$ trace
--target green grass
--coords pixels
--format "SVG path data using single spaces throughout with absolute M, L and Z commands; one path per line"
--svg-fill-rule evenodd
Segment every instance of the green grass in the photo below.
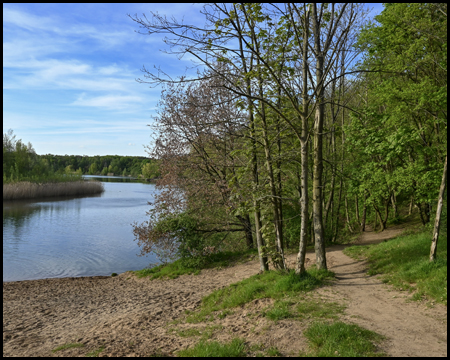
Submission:
M 153 268 L 147 268 L 140 270 L 134 271 L 135 275 L 139 278 L 145 277 L 149 277 L 150 280 L 161 278 L 168 278 L 173 279 L 186 274 L 199 274 L 201 270 L 193 268 L 187 268 L 183 266 L 179 260 L 172 263 L 160 265 Z
M 386 356 L 382 353 L 378 353 L 374 342 L 380 342 L 384 338 L 374 332 L 362 328 L 356 325 L 350 325 L 339 321 L 331 324 L 317 322 L 311 325 L 304 333 L 307 338 L 311 349 L 311 353 L 301 355 L 324 357 L 356 357 L 379 356 Z
M 207 342 L 202 340 L 192 348 L 182 350 L 177 353 L 177 356 L 186 357 L 241 357 L 246 356 L 244 340 L 236 338 L 230 342 L 225 344 L 222 344 L 216 341 Z
M 238 307 L 259 298 L 272 298 L 276 300 L 288 300 L 289 297 L 295 298 L 302 292 L 308 292 L 322 285 L 326 279 L 334 277 L 334 273 L 327 270 L 321 270 L 311 269 L 301 276 L 297 276 L 293 271 L 287 274 L 285 272 L 271 271 L 256 275 L 213 292 L 209 295 L 203 298 L 200 310 L 188 316 L 186 322 L 195 323 L 203 321 L 212 316 L 211 312 Z M 269 312 L 269 316 L 275 319 L 284 318 L 290 314 L 287 303 L 279 302 L 273 311 Z
M 287 301 L 278 301 L 274 304 L 273 308 L 265 312 L 265 316 L 270 319 L 274 321 L 280 320 L 282 319 L 291 318 L 295 317 L 295 315 L 291 310 L 291 303 Z
M 297 312 L 299 315 L 300 319 L 319 318 L 323 318 L 336 319 L 338 318 L 337 314 L 342 314 L 345 308 L 346 307 L 335 302 L 320 301 L 314 298 L 309 301 L 304 301 L 299 303 L 296 308 Z
M 398 289 L 413 291 L 417 290 L 412 298 L 419 299 L 425 296 L 440 303 L 447 304 L 447 248 L 446 233 L 441 234 L 438 242 L 437 259 L 434 263 L 429 263 L 429 255 L 431 243 L 431 231 L 424 232 L 403 236 L 375 245 L 348 247 L 343 252 L 354 258 L 367 257 L 369 261 L 369 275 L 381 274 L 384 282 L 394 285 Z
M 75 348 L 82 347 L 86 346 L 82 343 L 69 343 L 67 344 L 66 344 L 59 346 L 51 351 L 54 352 L 52 353 L 70 348 Z
M 134 271 L 135 275 L 140 278 L 149 276 L 150 280 L 161 278 L 169 278 L 173 279 L 186 274 L 192 274 L 196 275 L 200 273 L 201 268 L 184 266 L 182 260 L 176 260 L 174 262 L 157 266 L 152 268 L 147 268 L 140 270 Z M 243 262 L 251 260 L 257 256 L 257 250 L 253 249 L 242 252 L 222 252 L 205 257 L 202 268 L 223 268 L 228 266 L 233 263 L 239 262 Z
M 275 357 L 282 356 L 281 352 L 279 351 L 277 347 L 273 346 L 271 347 L 267 350 L 267 355 L 271 357 Z
M 98 357 L 98 356 L 104 349 L 104 347 L 102 346 L 98 349 L 93 351 L 86 354 L 85 356 L 88 357 Z

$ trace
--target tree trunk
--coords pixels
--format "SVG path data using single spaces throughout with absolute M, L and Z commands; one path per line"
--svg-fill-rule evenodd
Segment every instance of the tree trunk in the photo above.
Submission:
M 385 217 L 383 222 L 383 226 L 385 230 L 387 227 L 387 222 L 389 214 L 389 205 L 390 199 L 388 199 L 390 198 L 386 199 L 385 206 Z
M 243 223 L 244 227 L 245 231 L 244 229 L 246 240 L 246 244 L 248 249 L 252 249 L 254 247 L 253 240 L 252 229 L 249 214 L 244 215 L 246 216 L 240 217 L 242 218 L 241 222 Z
M 268 259 L 266 255 L 265 256 L 265 251 L 264 247 L 265 245 L 261 232 L 261 227 L 260 214 L 259 210 L 254 211 L 255 223 L 255 228 L 257 245 L 260 264 L 260 272 L 268 271 L 269 270 Z M 256 200 L 254 200 L 254 205 L 256 209 L 258 205 L 256 201 Z
M 273 220 L 275 229 L 276 243 L 277 252 L 276 256 L 272 259 L 275 266 L 281 270 L 285 270 L 286 266 L 284 254 L 283 245 L 282 233 L 280 229 L 281 222 L 280 219 L 280 215 L 279 202 L 277 198 L 277 192 L 273 170 L 271 153 L 270 152 L 270 146 L 268 137 L 268 133 L 266 118 L 265 106 L 262 102 L 260 112 L 263 127 L 262 125 L 264 152 L 265 150 L 265 162 L 269 177 L 269 185 L 271 190 L 273 215 Z M 263 92 L 262 87 L 261 79 L 260 81 L 260 91 L 261 97 Z
M 375 215 L 374 226 L 373 230 L 376 231 L 378 216 L 378 214 L 375 208 L 375 204 L 374 207 L 374 208 L 376 212 Z
M 413 197 L 411 197 L 409 208 L 408 215 L 411 215 L 412 213 L 413 206 L 414 200 L 413 202 Z
M 278 154 L 276 162 L 277 176 L 276 178 L 277 182 L 277 191 L 279 207 L 279 223 L 280 237 L 282 240 L 283 249 L 288 247 L 288 244 L 284 244 L 284 237 L 283 230 L 284 226 L 283 215 L 282 189 L 282 183 L 281 162 L 282 154 L 281 133 L 280 118 L 278 115 L 276 118 L 276 122 L 277 142 Z M 280 100 L 276 103 L 281 112 L 281 101 Z M 278 88 L 278 93 L 279 99 L 281 99 L 281 88 Z
M 418 206 L 422 223 L 424 224 L 422 225 L 426 225 L 430 220 L 429 204 L 424 202 L 425 203 L 419 203 Z
M 447 166 L 447 154 L 446 156 L 444 166 L 443 174 L 440 188 L 438 202 L 437 206 L 436 215 L 433 231 L 432 242 L 430 252 L 430 261 L 435 261 L 436 259 L 437 245 L 439 233 L 441 216 L 443 202 L 443 198 L 445 191 L 446 186 Z
M 365 225 L 366 221 L 367 209 L 366 200 L 367 196 L 365 194 L 364 199 L 364 204 L 362 217 L 361 224 L 360 222 L 361 226 L 360 231 L 363 232 L 365 231 Z
M 341 203 L 343 184 L 342 175 L 340 178 L 340 184 L 338 198 L 337 202 L 336 219 L 335 223 L 336 223 L 335 227 L 335 231 L 333 235 L 332 242 L 335 242 L 337 238 L 339 226 L 339 219 Z
M 303 64 L 302 70 L 303 74 L 303 85 L 302 98 L 304 115 L 301 117 L 302 123 L 301 140 L 300 138 L 301 148 L 301 197 L 300 201 L 301 209 L 301 224 L 300 235 L 299 252 L 297 256 L 295 272 L 298 276 L 305 272 L 305 260 L 307 240 L 308 222 L 308 208 L 309 204 L 308 191 L 308 140 L 308 120 L 307 116 L 308 112 L 308 101 L 307 86 L 308 64 L 307 60 L 308 54 L 308 43 L 305 41 L 302 48 Z M 303 19 L 303 30 L 309 29 L 309 13 L 310 5 Z
M 398 214 L 397 211 L 397 205 L 395 193 L 393 190 L 391 197 L 391 201 L 394 212 L 394 218 L 396 218 Z
M 255 210 L 254 214 L 255 220 L 255 229 L 258 252 L 260 264 L 260 272 L 268 271 L 269 269 L 267 256 L 265 254 L 265 244 L 262 236 L 261 229 L 261 217 L 259 209 L 259 204 L 256 197 L 256 194 L 253 194 L 253 203 Z M 252 107 L 250 105 L 251 114 L 249 115 L 251 119 L 250 125 L 252 141 L 252 162 L 253 182 L 256 191 L 259 182 L 258 175 L 257 156 L 256 147 L 256 143 L 252 111 Z
M 252 146 L 252 155 L 251 159 L 253 180 L 253 184 L 255 191 L 259 185 L 258 171 L 256 137 L 254 117 L 254 105 L 252 99 L 251 100 L 252 94 L 250 79 L 246 78 L 246 92 L 248 104 L 248 113 L 250 129 L 250 133 Z M 265 245 L 261 230 L 261 216 L 259 208 L 259 203 L 257 199 L 257 195 L 253 193 L 253 204 L 255 209 L 254 214 L 256 239 L 260 264 L 260 272 L 268 271 L 269 269 L 267 256 L 265 254 Z M 247 60 L 244 54 L 244 49 L 242 41 L 242 38 L 239 38 L 239 43 L 240 57 L 243 69 L 247 75 L 248 70 L 252 70 L 253 64 L 253 55 L 251 56 L 249 65 L 250 69 L 247 68 Z
M 333 200 L 334 195 L 335 179 L 335 171 L 333 170 L 331 181 L 331 188 L 329 197 L 325 207 L 325 217 L 324 215 L 325 220 L 324 222 L 325 226 L 327 225 L 328 221 L 328 217 Z
M 316 262 L 317 269 L 327 269 L 326 258 L 323 224 L 322 191 L 323 159 L 323 133 L 324 111 L 324 76 L 323 72 L 324 66 L 324 56 L 320 44 L 320 26 L 317 11 L 317 4 L 312 4 L 313 14 L 312 12 L 313 21 L 314 43 L 316 66 L 316 81 L 317 101 L 315 117 L 314 132 L 314 145 L 313 188 L 313 214 Z
M 350 232 L 352 233 L 354 232 L 352 227 L 351 224 L 348 208 L 348 203 L 347 196 L 345 196 L 345 210 L 346 216 L 347 226 Z
M 299 252 L 297 256 L 296 266 L 295 270 L 296 274 L 301 275 L 305 270 L 305 265 L 306 245 L 307 241 L 308 221 L 308 154 L 308 145 L 306 141 L 301 141 L 301 163 L 302 161 L 301 169 L 301 182 L 302 194 L 300 202 L 301 204 L 301 222 L 300 237 Z
M 381 231 L 384 231 L 386 228 L 386 224 L 388 215 L 389 203 L 389 198 L 386 202 L 385 207 L 385 219 L 383 220 L 381 213 L 381 212 L 377 206 L 375 205 L 374 204 L 374 208 L 376 212 L 376 216 L 379 218 L 381 227 Z M 376 219 L 375 221 L 375 229 L 376 227 Z
M 358 197 L 359 196 L 355 195 L 355 205 L 356 219 L 357 223 L 361 224 L 360 223 L 359 208 L 359 206 Z

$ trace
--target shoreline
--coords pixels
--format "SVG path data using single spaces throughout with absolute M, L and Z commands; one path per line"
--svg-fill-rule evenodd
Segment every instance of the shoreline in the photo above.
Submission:
M 267 347 L 278 345 L 284 357 L 309 349 L 303 334 L 306 325 L 291 318 L 273 322 L 260 313 L 274 302 L 270 299 L 258 299 L 235 309 L 222 319 L 218 317 L 212 322 L 172 324 L 175 320 L 179 321 L 198 307 L 205 295 L 258 273 L 259 265 L 257 259 L 221 269 L 205 269 L 198 275 L 183 275 L 176 279 L 158 279 L 138 278 L 130 272 L 125 272 L 113 277 L 105 276 L 55 278 L 9 282 L 3 283 L 3 356 L 85 356 L 96 352 L 101 356 L 173 356 L 175 351 L 191 347 L 200 341 L 198 336 L 179 336 L 177 331 L 170 331 L 175 327 L 179 331 L 214 331 L 213 339 L 225 343 L 237 336 L 252 344 L 263 344 Z M 319 300 L 336 301 L 347 305 L 342 318 L 345 322 L 358 324 L 388 337 L 379 347 L 390 356 L 446 356 L 446 306 L 436 305 L 430 309 L 422 302 L 409 302 L 410 295 L 383 284 L 376 276 L 367 276 L 365 262 L 355 261 L 342 253 L 341 247 L 335 247 L 329 254 L 328 263 L 331 270 L 336 272 L 337 278 L 333 283 L 315 290 L 313 294 Z M 294 263 L 296 255 L 288 255 L 289 264 Z M 61 345 L 76 345 L 56 351 Z
M 3 284 L 21 283 L 26 282 L 35 282 L 44 281 L 59 280 L 63 280 L 86 278 L 86 279 L 97 278 L 110 278 L 114 276 L 108 275 L 93 275 L 91 276 L 79 276 L 59 277 L 52 278 L 32 279 L 19 280 L 7 281 L 3 281 Z M 118 276 L 124 273 L 117 273 L 117 277 Z M 130 271 L 125 271 L 128 272 Z
M 102 355 L 115 356 L 148 356 L 158 351 L 167 354 L 194 342 L 192 338 L 180 339 L 174 334 L 167 334 L 164 328 L 166 323 L 183 315 L 186 310 L 192 311 L 199 305 L 203 297 L 216 289 L 229 285 L 257 272 L 253 262 L 220 270 L 210 269 L 203 270 L 200 275 L 184 275 L 176 279 L 155 280 L 151 281 L 147 278 L 138 278 L 130 272 L 125 272 L 115 276 L 71 277 L 3 282 L 3 356 L 84 356 L 88 353 L 104 347 Z M 54 353 L 51 351 L 66 343 L 80 343 L 80 347 Z

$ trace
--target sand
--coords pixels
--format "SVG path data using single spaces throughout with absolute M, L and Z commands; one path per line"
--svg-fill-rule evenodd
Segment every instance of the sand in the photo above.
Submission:
M 173 355 L 175 351 L 191 346 L 199 341 L 199 337 L 180 337 L 172 329 L 195 328 L 205 331 L 205 323 L 172 325 L 171 321 L 185 317 L 185 310 L 195 310 L 204 295 L 255 274 L 259 271 L 258 261 L 254 260 L 219 270 L 215 269 L 203 270 L 200 275 L 185 275 L 173 280 L 157 280 L 139 279 L 129 272 L 113 277 L 92 277 L 49 279 L 3 283 L 3 356 L 84 356 L 96 350 L 102 349 L 98 356 L 128 356 Z M 387 337 L 379 346 L 380 350 L 391 356 L 447 356 L 447 307 L 439 304 L 431 306 L 429 302 L 410 302 L 411 295 L 384 284 L 377 277 L 366 275 L 367 263 L 350 258 L 342 253 L 343 246 L 335 246 L 327 249 L 328 268 L 336 273 L 336 281 L 315 291 L 313 296 L 339 302 L 346 306 L 342 320 L 348 323 L 354 323 Z M 221 330 L 214 332 L 213 338 L 224 342 L 237 336 L 243 338 L 250 344 L 263 344 L 267 347 L 276 345 L 283 355 L 298 355 L 298 351 L 307 351 L 307 343 L 302 334 L 306 327 L 306 322 L 286 319 L 275 323 L 260 315 L 252 316 L 271 304 L 272 299 L 259 299 L 238 309 L 223 319 L 218 319 L 206 325 Z M 372 243 L 395 237 L 401 230 L 394 227 L 381 233 L 366 232 L 360 239 L 360 243 Z M 57 347 L 69 343 L 79 343 L 81 347 L 52 352 Z M 308 253 L 309 263 L 314 263 L 314 254 Z M 287 262 L 293 264 L 296 255 L 290 255 Z

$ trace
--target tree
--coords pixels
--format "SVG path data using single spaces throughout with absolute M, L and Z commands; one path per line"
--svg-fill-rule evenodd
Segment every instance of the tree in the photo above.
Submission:
M 158 164 L 155 161 L 144 164 L 142 167 L 142 175 L 147 179 L 153 179 L 159 177 L 160 175 Z
M 91 164 L 89 168 L 89 175 L 96 175 L 98 171 L 97 168 L 97 163 L 95 162 Z
M 395 207 L 395 200 L 398 196 L 409 198 L 417 204 L 423 224 L 429 223 L 431 207 L 437 196 L 444 161 L 446 157 L 447 97 L 447 65 L 446 44 L 447 34 L 445 5 L 413 3 L 415 4 L 387 4 L 385 9 L 376 19 L 377 23 L 370 24 L 360 35 L 359 46 L 366 51 L 363 68 L 371 72 L 366 73 L 364 80 L 367 85 L 368 101 L 358 112 L 364 116 L 355 115 L 352 125 L 355 138 L 351 140 L 366 158 L 362 165 L 360 180 L 364 189 L 371 189 L 368 201 L 372 202 L 384 228 L 390 201 Z M 384 202 L 386 215 L 383 220 L 377 203 Z M 373 181 L 374 166 L 376 166 L 379 181 Z
M 167 79 L 143 69 L 147 80 L 139 81 L 155 83 L 193 81 L 213 75 L 221 79 L 224 88 L 243 101 L 249 114 L 250 137 L 255 138 L 258 123 L 261 130 L 269 185 L 271 192 L 273 220 L 277 245 L 281 258 L 280 267 L 284 269 L 282 229 L 281 199 L 273 170 L 272 150 L 268 145 L 269 134 L 266 119 L 267 108 L 278 116 L 278 124 L 282 123 L 290 128 L 300 141 L 302 148 L 302 226 L 297 273 L 304 271 L 304 261 L 308 200 L 307 175 L 308 171 L 307 148 L 311 134 L 311 114 L 316 110 L 315 134 L 315 188 L 314 192 L 315 210 L 316 255 L 318 268 L 326 268 L 321 201 L 322 156 L 321 131 L 323 123 L 323 93 L 327 86 L 331 68 L 344 48 L 351 45 L 349 33 L 355 28 L 357 18 L 363 15 L 358 4 L 332 6 L 332 11 L 327 10 L 327 5 L 315 6 L 315 21 L 310 25 L 311 10 L 307 5 L 299 6 L 288 4 L 284 8 L 270 5 L 264 7 L 260 4 L 212 4 L 205 7 L 204 12 L 208 25 L 203 28 L 182 24 L 154 14 L 152 21 L 137 17 L 131 18 L 146 30 L 146 34 L 161 33 L 170 34 L 171 38 L 164 39 L 174 54 L 191 54 L 211 71 L 202 73 L 198 79 Z M 254 202 L 256 228 L 259 223 L 258 216 L 260 202 L 255 197 Z M 282 97 L 288 100 L 290 108 L 289 113 L 280 107 Z M 315 82 L 310 72 L 311 63 L 317 65 Z M 254 150 L 251 163 L 254 172 L 257 167 Z M 256 187 L 260 180 L 254 175 L 253 182 Z M 315 41 L 315 48 L 310 45 L 311 36 Z M 262 122 L 255 122 L 254 112 Z M 314 59 L 309 58 L 309 51 L 314 55 Z M 221 67 L 215 65 L 216 62 L 223 63 Z
M 447 172 L 447 155 L 445 159 L 443 174 L 439 194 L 435 221 L 433 230 L 431 250 L 430 251 L 430 261 L 435 261 L 436 259 L 437 245 L 439 234 L 443 201 L 444 194 L 446 186 Z

